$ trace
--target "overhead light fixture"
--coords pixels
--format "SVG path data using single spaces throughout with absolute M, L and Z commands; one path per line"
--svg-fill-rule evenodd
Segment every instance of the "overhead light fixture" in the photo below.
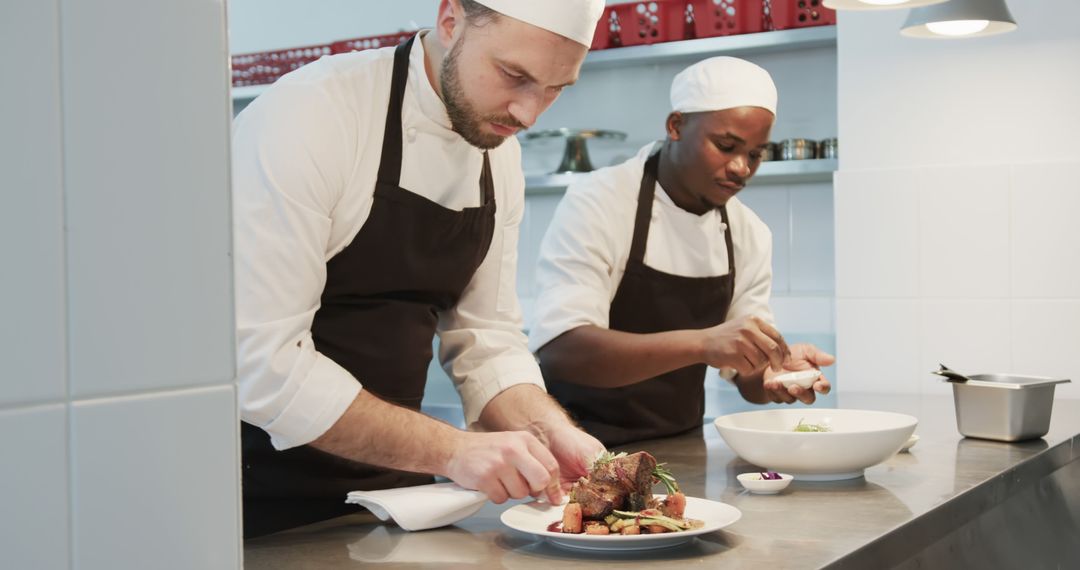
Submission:
M 930 5 L 944 2 L 947 0 L 824 0 L 823 3 L 825 7 L 837 10 L 881 10 L 911 8 Z
M 912 9 L 901 29 L 901 34 L 907 37 L 953 39 L 994 35 L 1015 30 L 1017 25 L 1004 0 L 950 0 L 945 3 L 937 5 Z

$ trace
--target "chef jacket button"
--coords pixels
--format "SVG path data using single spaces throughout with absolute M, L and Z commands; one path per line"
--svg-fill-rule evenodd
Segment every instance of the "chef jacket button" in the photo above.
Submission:
M 726 231 L 728 227 L 728 226 L 726 223 L 722 222 L 719 224 L 720 230 L 721 231 Z
M 415 128 L 409 128 L 406 133 L 407 139 L 410 143 L 415 141 L 417 132 Z

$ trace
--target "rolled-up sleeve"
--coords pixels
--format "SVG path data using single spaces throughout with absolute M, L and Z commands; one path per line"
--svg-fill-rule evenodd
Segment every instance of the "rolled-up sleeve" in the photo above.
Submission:
M 315 349 L 310 330 L 326 279 L 327 246 L 332 224 L 330 214 L 351 163 L 347 157 L 356 152 L 358 143 L 326 94 L 317 89 L 295 87 L 286 83 L 267 91 L 236 119 L 233 138 L 233 197 L 239 404 L 242 420 L 267 431 L 275 448 L 284 449 L 305 444 L 320 436 L 338 420 L 361 389 L 359 382 L 347 371 Z
M 505 389 L 519 384 L 530 384 L 545 388 L 539 367 L 527 347 L 520 304 L 516 292 L 517 246 L 519 229 L 524 211 L 524 180 L 519 169 L 498 204 L 497 223 L 488 253 L 469 283 L 455 307 L 441 314 L 438 327 L 440 361 L 459 393 L 467 426 L 474 426 L 488 402 Z
M 619 200 L 611 200 L 605 205 L 599 197 L 610 195 L 615 190 L 599 171 L 571 186 L 557 208 L 552 221 L 542 241 L 536 273 L 538 291 L 534 322 L 529 334 L 529 346 L 534 352 L 567 331 L 583 326 L 592 325 L 604 328 L 609 326 L 610 303 L 617 285 L 615 276 L 617 239 L 629 240 L 624 234 L 633 230 L 620 222 L 627 214 L 619 210 Z

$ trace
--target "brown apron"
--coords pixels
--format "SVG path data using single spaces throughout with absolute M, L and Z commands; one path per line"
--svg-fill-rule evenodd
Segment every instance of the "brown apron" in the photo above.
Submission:
M 639 193 L 632 244 L 624 274 L 611 304 L 609 316 L 610 329 L 641 334 L 687 329 L 704 329 L 724 322 L 733 297 L 735 270 L 730 226 L 725 232 L 728 255 L 728 275 L 705 277 L 690 277 L 668 274 L 646 266 L 643 261 L 652 214 L 659 158 L 658 150 L 646 161 Z M 544 371 L 548 392 L 560 402 L 583 428 L 609 446 L 673 435 L 700 427 L 705 409 L 704 386 L 706 364 L 696 364 L 630 385 L 616 388 L 595 388 L 561 381 Z M 720 207 L 722 221 L 728 226 L 727 208 Z
M 418 411 L 422 401 L 439 313 L 453 308 L 488 252 L 494 231 L 496 206 L 489 158 L 485 151 L 479 187 L 483 205 L 456 212 L 400 187 L 402 148 L 401 114 L 413 38 L 396 49 L 384 140 L 372 208 L 366 221 L 350 245 L 327 262 L 327 281 L 311 328 L 316 349 L 354 375 L 371 394 Z M 398 487 L 432 482 L 430 476 L 383 469 L 341 458 L 306 446 L 276 452 L 265 431 L 242 423 L 244 530 L 247 538 L 355 512 L 358 507 L 343 503 L 349 491 Z

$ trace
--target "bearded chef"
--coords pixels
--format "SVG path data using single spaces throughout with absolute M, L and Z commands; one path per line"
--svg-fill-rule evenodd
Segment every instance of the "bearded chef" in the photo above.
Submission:
M 743 397 L 750 402 L 814 402 L 816 393 L 827 393 L 831 385 L 823 375 L 810 389 L 786 388 L 773 378 L 782 370 L 801 370 L 832 364 L 833 357 L 808 344 L 788 345 L 774 326 L 769 303 L 771 284 L 771 235 L 766 225 L 735 197 L 757 170 L 776 115 L 777 91 L 766 70 L 738 58 L 716 57 L 697 63 L 677 74 L 671 87 L 672 111 L 666 120 L 666 141 L 648 145 L 626 163 L 596 171 L 568 189 L 543 240 L 537 272 L 538 296 L 529 345 L 539 356 L 548 389 L 585 429 L 609 445 L 671 435 L 700 427 L 704 411 L 704 379 L 707 365 L 728 370 Z
M 522 218 L 524 182 L 515 132 L 531 125 L 577 77 L 604 3 L 600 0 L 441 0 L 436 25 L 400 46 L 324 58 L 282 78 L 237 117 L 234 130 L 234 191 L 239 394 L 242 420 L 244 535 L 255 536 L 356 511 L 343 502 L 348 491 L 417 485 L 439 475 L 486 494 L 494 502 L 544 494 L 555 503 L 561 498 L 560 485 L 580 477 L 603 446 L 578 428 L 545 392 L 539 368 L 526 345 L 514 283 L 518 229 Z M 460 394 L 469 431 L 460 430 L 419 412 L 435 333 L 440 339 L 440 359 Z

